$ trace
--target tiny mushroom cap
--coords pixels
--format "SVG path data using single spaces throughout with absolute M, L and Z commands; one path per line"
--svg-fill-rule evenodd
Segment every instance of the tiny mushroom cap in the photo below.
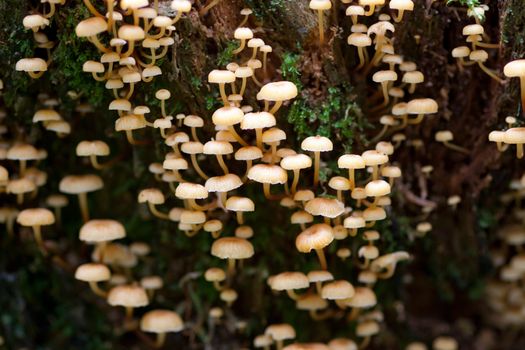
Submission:
M 461 46 L 454 48 L 452 51 L 452 57 L 457 58 L 462 58 L 469 57 L 471 51 L 469 47 L 465 46 Z
M 191 183 L 180 183 L 176 189 L 175 194 L 176 197 L 182 199 L 204 199 L 208 197 L 208 193 L 207 189 L 203 186 L 199 184 Z
M 462 34 L 465 36 L 478 35 L 482 35 L 484 32 L 484 27 L 478 24 L 472 24 L 470 25 L 465 25 L 467 26 L 463 27 Z
M 228 198 L 226 202 L 226 209 L 233 211 L 246 212 L 250 212 L 255 210 L 255 205 L 253 201 L 249 198 L 245 197 L 231 196 L 233 197 Z
M 51 207 L 58 208 L 64 207 L 68 205 L 68 200 L 66 196 L 58 194 L 52 194 L 46 198 L 46 204 Z
M 363 158 L 359 155 L 353 154 L 346 154 L 341 156 L 340 156 L 338 160 L 338 167 L 342 169 L 361 169 L 365 168 L 365 162 Z
M 208 77 L 208 81 L 211 83 L 222 84 L 235 82 L 236 78 L 234 73 L 227 70 L 213 70 L 209 73 Z
M 113 220 L 99 220 L 91 220 L 87 222 L 81 227 L 79 235 L 80 240 L 90 243 L 104 242 L 118 239 L 126 237 L 126 232 L 124 226 L 117 221 Z
M 31 192 L 35 190 L 36 189 L 36 185 L 33 181 L 28 178 L 24 177 L 19 179 L 10 180 L 7 185 L 6 190 L 7 193 L 17 194 L 21 194 Z
M 299 252 L 308 253 L 312 250 L 322 249 L 327 246 L 332 242 L 334 238 L 333 231 L 332 227 L 326 224 L 315 224 L 305 230 L 298 235 L 296 239 L 296 246 Z
M 408 102 L 407 107 L 407 113 L 412 114 L 430 114 L 437 113 L 438 109 L 438 106 L 436 101 L 432 99 L 428 98 L 424 98 L 422 99 L 415 99 Z
M 38 157 L 38 150 L 30 144 L 25 144 L 19 143 L 21 144 L 16 144 L 11 147 L 7 151 L 6 158 L 10 160 L 36 160 Z
M 312 136 L 308 137 L 301 142 L 301 148 L 306 151 L 319 152 L 325 152 L 333 150 L 333 144 L 331 140 L 326 137 L 317 135 L 318 136 Z
M 219 268 L 214 267 L 206 270 L 204 276 L 205 280 L 209 282 L 216 282 L 214 281 L 220 282 L 225 280 L 226 278 L 226 274 L 224 270 Z
M 381 169 L 381 175 L 386 177 L 395 178 L 401 177 L 402 173 L 400 168 L 396 166 L 386 166 Z
M 461 201 L 461 197 L 458 195 L 454 195 L 447 198 L 447 204 L 453 206 L 451 205 L 456 205 L 460 203 Z
M 376 321 L 370 320 L 366 321 L 365 321 L 358 324 L 356 330 L 356 335 L 360 337 L 367 337 L 372 336 L 378 333 L 379 333 L 379 325 Z
M 351 45 L 358 47 L 366 47 L 371 45 L 372 43 L 372 39 L 367 35 L 361 32 L 354 32 L 348 36 L 347 41 L 348 44 Z M 354 31 L 360 29 L 355 24 L 352 28 Z
M 433 350 L 457 350 L 458 348 L 458 344 L 457 342 L 454 338 L 446 336 L 442 336 L 435 338 L 432 344 Z
M 254 12 L 249 8 L 243 8 L 242 10 L 241 8 L 240 14 L 243 15 L 247 16 L 248 15 L 252 14 Z
M 428 349 L 426 345 L 424 343 L 418 342 L 413 342 L 409 344 L 408 344 L 405 350 L 426 350 Z
M 262 158 L 263 155 L 261 150 L 258 147 L 254 146 L 244 146 L 246 147 L 242 147 L 235 152 L 234 156 L 236 160 L 243 161 L 254 160 Z
M 89 156 L 93 155 L 98 156 L 106 156 L 110 154 L 110 150 L 108 145 L 102 141 L 97 140 L 93 141 L 82 141 L 78 144 L 76 148 L 76 152 L 77 156 Z
M 78 37 L 89 37 L 94 36 L 107 30 L 107 23 L 103 18 L 99 17 L 92 17 L 82 21 L 78 23 L 75 29 L 75 32 Z
M 278 101 L 284 101 L 292 99 L 296 97 L 298 93 L 297 87 L 294 83 L 287 81 L 280 81 L 266 84 L 262 87 L 257 95 L 257 100 Z
M 317 197 L 307 202 L 305 206 L 305 210 L 309 213 L 315 216 L 321 216 L 331 218 L 335 218 L 342 214 L 345 211 L 344 204 L 336 199 L 327 198 L 323 198 Z
M 296 192 L 293 199 L 295 200 L 293 201 L 308 201 L 316 197 L 312 190 L 300 190 Z
M 293 212 L 290 219 L 292 224 L 304 224 L 313 222 L 314 219 L 312 215 L 305 211 L 300 210 L 302 211 Z
M 395 71 L 385 70 L 384 70 L 376 72 L 372 77 L 372 80 L 377 83 L 380 83 L 392 81 L 396 81 L 398 77 L 396 72 Z
M 309 282 L 313 283 L 330 281 L 334 279 L 333 275 L 328 271 L 324 270 L 315 270 L 308 272 L 307 276 L 309 281 Z
M 301 296 L 296 302 L 296 308 L 300 310 L 320 310 L 324 309 L 328 307 L 328 302 L 324 299 L 323 299 L 316 294 L 308 294 L 304 296 Z
M 365 227 L 366 225 L 365 219 L 363 217 L 355 216 L 350 216 L 346 218 L 345 217 L 344 224 L 343 222 L 345 228 L 348 228 L 353 229 Z
M 365 187 L 365 192 L 368 197 L 377 197 L 384 196 L 390 194 L 391 190 L 391 188 L 387 181 L 381 180 L 373 180 L 375 181 L 370 181 Z
M 246 130 L 257 129 L 268 128 L 272 127 L 276 125 L 276 120 L 273 114 L 266 112 L 255 112 L 253 113 L 249 113 L 245 114 L 240 124 L 241 129 Z
M 309 3 L 309 8 L 313 10 L 326 10 L 331 9 L 332 5 L 330 0 L 311 0 Z
M 205 223 L 206 219 L 206 215 L 204 212 L 200 211 L 186 210 L 181 211 L 180 222 L 183 224 L 195 225 Z
M 390 0 L 389 5 L 389 6 L 391 9 L 402 10 L 409 10 L 409 11 L 413 10 L 414 6 L 414 4 L 412 0 Z
M 238 226 L 235 230 L 235 237 L 246 239 L 253 237 L 254 233 L 253 229 L 250 226 L 244 225 L 240 226 Z
M 391 142 L 385 141 L 381 141 L 377 143 L 375 149 L 376 150 L 386 155 L 392 155 L 394 152 L 394 146 Z
M 265 331 L 265 334 L 267 334 L 271 336 L 275 341 L 281 341 L 289 339 L 293 339 L 296 337 L 296 333 L 294 329 L 291 325 L 287 324 L 275 324 L 268 326 Z
M 244 27 L 240 27 L 236 29 L 234 33 L 234 38 L 238 40 L 243 40 L 252 39 L 253 37 L 253 33 L 251 29 L 249 28 Z
M 211 249 L 211 254 L 221 259 L 246 259 L 252 257 L 254 253 L 254 249 L 252 244 L 248 240 L 236 237 L 225 237 L 217 239 L 213 242 Z
M 226 106 L 228 107 L 223 107 L 218 109 L 214 112 L 212 116 L 212 120 L 215 125 L 224 126 L 232 126 L 239 123 L 243 120 L 244 112 L 239 108 L 231 106 Z
M 355 293 L 354 287 L 350 282 L 343 280 L 335 280 L 337 281 L 330 282 L 326 284 L 322 287 L 321 294 L 322 299 L 334 300 L 339 300 L 351 298 Z
M 377 299 L 375 294 L 373 290 L 367 287 L 355 287 L 355 293 L 352 298 L 345 301 L 345 304 L 350 307 L 359 308 L 371 308 L 377 304 Z
M 248 172 L 247 177 L 251 180 L 261 183 L 268 184 L 285 184 L 288 178 L 286 170 L 285 170 L 279 166 L 275 165 L 262 164 L 258 164 L 250 168 Z
M 35 14 L 31 15 L 28 15 L 23 18 L 23 26 L 27 29 L 33 29 L 37 32 L 40 27 L 44 27 L 48 25 L 49 25 L 49 20 L 43 16 L 39 14 Z
M 274 290 L 280 291 L 284 290 L 301 289 L 309 287 L 309 281 L 306 275 L 301 272 L 284 272 L 279 274 L 272 277 L 271 281 L 269 281 L 270 287 Z
M 344 177 L 338 176 L 336 176 L 329 179 L 328 186 L 331 188 L 338 191 L 346 191 L 350 189 L 350 183 L 348 179 Z
M 17 221 L 20 225 L 29 227 L 36 226 L 44 226 L 51 225 L 55 222 L 55 218 L 54 214 L 50 210 L 43 208 L 35 208 L 31 209 L 24 209 L 18 214 Z
M 149 254 L 151 250 L 150 246 L 146 243 L 142 242 L 133 242 L 130 246 L 130 251 L 134 254 L 138 256 L 145 256 Z
M 75 278 L 82 281 L 89 282 L 97 282 L 106 281 L 110 279 L 111 273 L 109 269 L 106 265 L 97 263 L 87 263 L 81 265 L 76 269 L 75 274 Z
M 140 285 L 144 288 L 148 290 L 149 289 L 154 290 L 162 288 L 163 284 L 163 279 L 159 276 L 144 276 L 140 281 Z
M 220 299 L 228 303 L 231 303 L 237 300 L 238 296 L 237 292 L 234 290 L 230 288 L 225 288 L 227 289 L 223 289 L 220 293 Z
M 506 64 L 504 68 L 504 75 L 510 78 L 515 77 L 525 78 L 525 59 L 518 59 L 520 60 L 515 60 L 510 62 Z
M 435 136 L 435 140 L 439 142 L 448 142 L 453 140 L 453 136 L 452 132 L 448 130 L 443 130 L 445 131 L 440 131 L 436 132 Z
M 48 66 L 47 65 L 46 61 L 40 58 L 24 58 L 17 61 L 15 67 L 16 71 L 33 72 L 40 72 L 47 71 Z
M 505 143 L 510 144 L 521 144 L 525 143 L 525 128 L 521 127 L 517 127 L 519 128 L 511 128 L 505 131 L 504 138 L 503 138 Z
M 254 338 L 253 344 L 255 348 L 265 348 L 273 344 L 273 340 L 271 336 L 267 334 L 262 334 L 264 335 L 259 335 Z
M 292 170 L 303 169 L 311 167 L 312 163 L 312 161 L 310 157 L 304 154 L 294 154 L 296 155 L 292 155 L 286 156 L 282 159 L 280 164 L 283 169 L 288 170 Z
M 64 193 L 71 194 L 77 194 L 96 191 L 103 187 L 103 182 L 101 178 L 96 175 L 89 174 L 87 175 L 70 175 L 65 177 L 60 181 L 59 186 L 59 190 Z
M 203 229 L 207 232 L 213 232 L 220 231 L 223 227 L 223 225 L 221 221 L 216 219 L 212 219 L 205 222 Z
M 41 122 L 58 121 L 62 119 L 62 118 L 58 112 L 52 109 L 41 109 L 37 111 L 36 111 L 32 119 L 33 123 Z
M 384 164 L 388 162 L 388 156 L 385 154 L 376 150 L 370 150 L 363 152 L 362 157 L 362 158 L 366 166 L 372 166 Z
M 145 290 L 141 287 L 134 285 L 123 285 L 114 287 L 109 291 L 107 299 L 108 303 L 113 306 L 138 307 L 142 307 L 148 305 L 148 298 Z
M 144 314 L 141 319 L 140 323 L 140 327 L 142 331 L 154 333 L 158 333 L 179 332 L 184 329 L 184 324 L 181 318 L 176 312 L 168 310 L 153 310 Z
M 331 340 L 328 344 L 329 349 L 332 350 L 356 350 L 358 349 L 357 345 L 353 340 L 346 338 L 338 338 Z
M 406 83 L 415 84 L 424 82 L 424 74 L 419 71 L 410 71 L 412 72 L 407 72 L 403 75 L 402 80 L 402 82 Z
M 365 13 L 364 7 L 356 5 L 350 5 L 346 10 L 346 15 L 349 16 L 355 15 L 359 16 L 363 16 Z
M 488 55 L 487 51 L 483 50 L 475 50 L 471 52 L 469 56 L 470 60 L 478 62 L 484 62 L 488 59 Z
M 283 350 L 329 350 L 329 349 L 325 344 L 319 343 L 293 343 L 283 348 Z
M 228 192 L 233 190 L 242 186 L 243 182 L 237 175 L 233 174 L 227 174 L 227 175 L 211 177 L 205 183 L 205 187 L 208 192 Z
M 224 155 L 233 153 L 233 147 L 230 142 L 222 141 L 213 141 L 213 140 L 205 143 L 203 148 L 203 152 L 204 154 L 213 155 Z
M 428 222 L 420 222 L 422 223 L 418 223 L 416 227 L 416 231 L 417 231 L 421 233 L 426 233 L 432 230 L 432 224 Z

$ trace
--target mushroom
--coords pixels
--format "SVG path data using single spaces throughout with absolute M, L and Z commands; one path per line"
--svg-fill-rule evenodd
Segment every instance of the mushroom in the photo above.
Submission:
M 408 102 L 406 106 L 406 113 L 413 115 L 417 115 L 417 117 L 407 121 L 408 124 L 418 124 L 422 122 L 425 115 L 434 114 L 438 112 L 438 106 L 436 101 L 432 99 L 428 98 L 424 98 L 422 99 L 414 99 Z
M 173 332 L 174 333 L 181 332 L 184 328 L 184 324 L 181 318 L 176 312 L 168 310 L 161 310 L 157 309 L 148 312 L 143 315 L 140 322 L 140 329 L 145 332 L 157 333 L 155 347 L 160 348 L 164 345 L 167 333 Z
M 522 159 L 524 155 L 524 149 L 523 145 L 525 142 L 525 128 L 521 127 L 511 128 L 505 131 L 503 138 L 503 142 L 507 144 L 516 144 L 516 155 L 518 159 Z
M 214 286 L 217 291 L 220 291 L 224 288 L 219 283 L 226 280 L 226 274 L 223 269 L 214 267 L 206 270 L 204 276 L 205 280 L 209 282 L 212 282 Z
M 244 17 L 240 24 L 239 23 L 238 27 L 243 27 L 247 22 L 249 18 L 249 16 L 254 12 L 249 8 L 243 8 L 242 10 L 241 8 L 240 14 Z
M 198 162 L 197 157 L 198 154 L 203 154 L 203 148 L 204 146 L 199 142 L 184 142 L 181 146 L 181 151 L 186 154 L 190 154 L 191 159 L 194 170 L 198 173 L 200 177 L 206 180 L 209 178 L 204 172 L 201 168 Z
M 457 341 L 453 338 L 448 336 L 441 336 L 436 338 L 435 338 L 432 344 L 432 346 L 433 350 L 456 350 L 458 349 L 458 345 Z
M 285 290 L 290 298 L 296 301 L 300 299 L 300 296 L 296 294 L 295 289 L 304 289 L 309 287 L 309 281 L 306 275 L 301 272 L 284 272 L 277 275 L 273 276 L 269 282 L 271 289 L 277 291 L 281 291 Z
M 239 108 L 230 106 L 226 106 L 216 110 L 212 116 L 212 120 L 215 125 L 222 127 L 226 127 L 227 129 L 235 139 L 238 142 L 243 146 L 248 146 L 247 142 L 243 140 L 241 136 L 237 133 L 234 127 L 237 124 L 241 123 L 244 117 L 244 112 Z
M 108 242 L 126 237 L 126 232 L 124 226 L 120 223 L 118 221 L 105 219 L 103 220 L 98 220 L 91 220 L 86 222 L 81 228 L 79 234 L 79 239 L 84 242 L 97 244 L 99 253 L 98 261 L 104 261 L 105 253 Z
M 253 146 L 246 146 L 240 148 L 235 152 L 234 157 L 236 160 L 241 161 L 246 161 L 246 170 L 244 178 L 243 176 L 243 181 L 245 180 L 249 171 L 253 164 L 253 161 L 262 158 L 263 155 L 261 150 L 257 147 Z
M 152 300 L 154 296 L 154 291 L 162 288 L 164 284 L 162 279 L 160 276 L 156 276 L 152 275 L 153 276 L 147 276 L 143 277 L 140 281 L 140 285 L 146 290 L 149 299 Z
M 61 224 L 61 208 L 62 208 L 68 205 L 68 200 L 66 196 L 59 194 L 51 194 L 53 195 L 49 195 L 46 199 L 46 205 L 53 208 L 54 209 L 54 213 L 57 224 L 59 227 Z
M 244 221 L 243 212 L 253 212 L 255 209 L 255 205 L 252 200 L 246 197 L 238 197 L 234 196 L 227 199 L 225 205 L 228 210 L 236 212 L 237 222 L 239 225 L 243 225 Z
M 103 181 L 99 176 L 95 175 L 70 175 L 65 177 L 60 181 L 59 186 L 59 190 L 64 193 L 69 194 L 74 194 L 78 195 L 79 201 L 79 205 L 81 210 L 83 221 L 86 222 L 89 220 L 89 211 L 87 199 L 87 193 L 95 191 L 101 189 L 103 186 Z
M 328 308 L 328 302 L 317 295 L 317 294 L 310 293 L 300 297 L 296 302 L 296 308 L 299 310 L 305 310 L 309 311 L 310 317 L 315 320 L 322 320 L 331 315 L 330 309 L 323 314 L 319 314 L 318 311 Z
M 396 81 L 398 77 L 396 72 L 392 70 L 384 70 L 376 72 L 371 79 L 376 83 L 380 83 L 384 99 L 383 103 L 374 109 L 383 107 L 388 105 L 389 101 L 389 95 L 388 91 L 390 82 Z
M 371 338 L 374 334 L 375 335 L 379 333 L 379 325 L 376 321 L 370 320 L 366 321 L 365 321 L 358 323 L 356 330 L 356 334 L 358 337 L 362 337 L 364 338 L 360 344 L 359 345 L 359 349 L 364 349 L 370 344 Z
M 15 144 L 8 149 L 6 155 L 6 159 L 10 160 L 14 160 L 18 161 L 19 165 L 19 173 L 22 178 L 25 174 L 26 169 L 28 161 L 37 160 L 38 158 L 38 150 L 33 146 L 29 144 L 21 143 L 17 143 L 19 144 Z
M 235 30 L 234 34 L 234 38 L 238 40 L 240 40 L 240 44 L 238 48 L 231 53 L 235 55 L 240 53 L 245 47 L 247 39 L 248 40 L 252 39 L 253 37 L 253 33 L 251 29 L 249 28 L 244 27 L 240 27 Z
M 220 202 L 222 207 L 226 207 L 227 196 L 227 192 L 231 191 L 240 187 L 244 184 L 242 181 L 237 175 L 233 174 L 225 174 L 227 175 L 212 177 L 206 180 L 205 186 L 208 192 L 218 192 L 219 194 Z
M 121 285 L 112 288 L 109 292 L 107 298 L 108 304 L 112 306 L 121 306 L 125 307 L 126 311 L 126 316 L 127 320 L 131 320 L 133 313 L 133 308 L 143 307 L 149 304 L 149 301 L 145 290 L 141 287 L 134 285 Z
M 283 350 L 284 341 L 287 340 L 296 338 L 296 333 L 294 329 L 291 325 L 283 323 L 284 324 L 273 324 L 268 326 L 265 331 L 265 334 L 269 335 L 276 343 L 276 350 Z
M 324 42 L 324 11 L 330 10 L 332 8 L 332 4 L 330 0 L 310 0 L 309 4 L 309 8 L 318 12 L 318 16 L 319 36 L 321 46 Z
M 371 38 L 367 35 L 362 33 L 353 33 L 348 36 L 347 41 L 348 45 L 356 46 L 358 51 L 359 63 L 355 70 L 358 70 L 365 66 L 367 63 L 366 47 L 371 46 L 372 42 Z
M 224 141 L 209 141 L 204 144 L 203 149 L 203 153 L 209 155 L 215 155 L 218 162 L 225 175 L 229 174 L 228 168 L 224 161 L 223 155 L 233 154 L 233 149 L 232 145 L 228 142 Z
M 413 11 L 414 6 L 414 2 L 411 0 L 392 0 L 388 3 L 390 8 L 398 11 L 397 15 L 394 15 L 394 21 L 397 23 L 401 22 L 405 11 Z
M 366 11 L 365 16 L 372 16 L 374 13 L 377 5 L 378 6 L 383 6 L 385 2 L 385 0 L 359 0 L 359 5 L 360 5 L 364 7 L 368 6 L 368 11 Z
M 403 83 L 407 83 L 410 84 L 409 91 L 410 94 L 413 94 L 415 91 L 416 85 L 424 82 L 424 74 L 419 71 L 410 71 L 412 72 L 407 72 L 403 74 L 402 81 Z
M 319 180 L 320 158 L 320 153 L 323 152 L 333 151 L 333 144 L 331 140 L 326 137 L 321 136 L 317 135 L 308 137 L 302 141 L 301 145 L 301 149 L 305 151 L 310 151 L 314 153 L 314 179 L 313 181 L 314 187 L 317 187 Z
M 354 25 L 358 24 L 359 16 L 363 16 L 365 15 L 365 11 L 363 7 L 361 6 L 356 5 L 352 5 L 347 8 L 345 12 L 346 16 L 350 16 L 353 24 Z
M 208 198 L 209 194 L 206 188 L 199 184 L 184 182 L 186 183 L 180 183 L 177 187 L 175 192 L 175 196 L 180 199 L 186 200 L 191 208 L 195 210 L 199 210 L 203 211 L 209 208 L 206 206 L 202 206 L 196 203 L 196 199 L 204 199 Z
M 108 24 L 103 17 L 97 17 L 99 16 L 86 19 L 78 23 L 75 29 L 75 32 L 78 37 L 85 37 L 93 44 L 97 47 L 97 49 L 104 53 L 110 52 L 110 49 L 106 48 L 103 44 L 101 44 L 98 38 L 98 35 L 108 30 Z
M 140 191 L 138 197 L 138 203 L 147 203 L 150 210 L 153 215 L 157 217 L 165 220 L 169 220 L 169 215 L 161 212 L 154 206 L 162 204 L 166 201 L 165 200 L 164 196 L 161 191 L 155 188 L 150 188 Z
M 78 266 L 75 272 L 75 279 L 86 282 L 88 282 L 91 289 L 95 294 L 104 298 L 107 298 L 107 293 L 98 286 L 98 282 L 109 281 L 111 277 L 111 273 L 109 269 L 106 265 L 98 263 L 86 263 Z
M 233 276 L 235 272 L 235 260 L 248 259 L 254 255 L 254 249 L 252 244 L 248 240 L 236 237 L 223 237 L 214 241 L 211 248 L 211 253 L 212 255 L 221 259 L 228 259 L 228 276 Z
M 379 166 L 387 163 L 389 159 L 387 155 L 376 150 L 369 150 L 364 152 L 361 156 L 366 166 L 371 166 L 373 169 L 372 176 L 372 180 L 377 180 L 379 177 Z
M 89 157 L 91 163 L 94 168 L 100 170 L 108 166 L 109 163 L 102 164 L 98 162 L 97 157 L 102 156 L 106 156 L 110 154 L 110 150 L 108 145 L 104 142 L 99 140 L 93 141 L 82 141 L 77 145 L 76 150 L 76 155 L 82 157 Z
M 323 249 L 331 243 L 334 239 L 333 230 L 330 225 L 324 224 L 315 224 L 300 233 L 297 237 L 295 242 L 297 248 L 299 252 L 304 253 L 308 253 L 312 250 L 315 250 L 318 256 L 319 261 L 323 270 L 327 270 L 327 264 L 325 255 Z
M 312 163 L 311 159 L 309 156 L 302 154 L 293 155 L 287 156 L 282 159 L 280 164 L 283 169 L 288 170 L 293 170 L 294 176 L 291 188 L 291 193 L 294 194 L 296 193 L 298 183 L 299 183 L 300 174 L 300 170 L 305 169 L 311 167 Z
M 445 131 L 440 131 L 436 132 L 435 136 L 435 140 L 442 143 L 447 147 L 458 152 L 465 154 L 469 154 L 470 152 L 469 150 L 463 147 L 454 144 L 450 141 L 453 141 L 453 136 L 452 132 L 448 130 L 443 130 Z
M 498 74 L 495 73 L 484 65 L 484 64 L 488 59 L 488 53 L 484 50 L 472 50 L 469 56 L 470 60 L 471 60 L 478 63 L 479 67 L 488 75 L 499 83 L 501 84 L 505 81 L 496 75 Z
M 343 301 L 352 297 L 355 293 L 353 285 L 349 282 L 345 280 L 336 280 L 326 284 L 322 287 L 321 294 L 321 298 L 328 300 L 334 300 L 339 307 L 344 309 L 346 306 Z
M 271 195 L 270 185 L 283 184 L 287 183 L 288 178 L 287 173 L 284 169 L 276 165 L 258 164 L 250 168 L 247 175 L 248 179 L 264 184 L 263 185 L 264 194 L 267 199 L 274 199 L 275 197 Z
M 521 104 L 522 106 L 522 111 L 525 111 L 525 59 L 521 59 L 519 60 L 515 60 L 506 64 L 504 68 L 504 75 L 509 78 L 518 77 L 520 78 Z
M 344 227 L 350 229 L 350 236 L 355 237 L 359 228 L 362 228 L 366 226 L 366 223 L 364 218 L 360 216 L 350 216 L 346 218 L 345 219 L 343 223 Z
M 357 344 L 352 340 L 351 339 L 343 338 L 338 338 L 331 340 L 328 344 L 329 350 L 357 350 L 358 348 Z
M 235 82 L 236 78 L 234 73 L 227 70 L 212 70 L 208 75 L 208 82 L 214 84 L 219 84 L 221 98 L 225 107 L 229 106 L 229 101 L 225 89 L 225 85 Z
M 273 114 L 266 112 L 257 112 L 253 113 L 249 113 L 245 114 L 240 124 L 241 129 L 246 130 L 256 130 L 256 145 L 262 152 L 263 148 L 263 143 L 262 139 L 263 135 L 263 129 L 272 127 L 276 125 L 276 120 Z
M 294 83 L 287 81 L 280 81 L 266 84 L 262 87 L 257 95 L 257 100 L 265 100 L 265 112 L 269 112 L 270 114 L 275 115 L 281 106 L 284 101 L 290 100 L 296 97 L 298 93 L 297 87 Z M 275 102 L 274 106 L 269 110 L 269 102 L 271 101 Z
M 17 197 L 17 204 L 22 205 L 24 201 L 24 195 L 28 193 L 34 192 L 37 188 L 35 183 L 31 179 L 23 177 L 25 178 L 13 179 L 8 182 L 6 188 L 7 193 L 15 194 Z
M 18 214 L 17 218 L 17 222 L 21 225 L 27 227 L 32 227 L 35 239 L 39 248 L 43 255 L 47 255 L 47 253 L 44 242 L 42 238 L 41 227 L 51 225 L 55 222 L 55 218 L 52 212 L 47 209 L 43 208 L 35 208 L 33 209 L 27 209 L 23 210 Z
M 138 141 L 134 138 L 133 133 L 134 130 L 142 129 L 147 126 L 144 118 L 138 115 L 134 114 L 130 114 L 121 117 L 116 120 L 115 125 L 115 131 L 123 131 L 126 133 L 126 137 L 129 143 L 133 145 L 139 145 L 145 143 L 142 141 Z

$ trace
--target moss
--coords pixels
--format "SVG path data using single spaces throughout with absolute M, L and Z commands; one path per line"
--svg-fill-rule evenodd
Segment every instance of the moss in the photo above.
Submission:
M 225 48 L 218 54 L 217 61 L 217 65 L 221 67 L 224 66 L 233 61 L 233 52 L 238 46 L 239 45 L 237 41 L 228 41 Z

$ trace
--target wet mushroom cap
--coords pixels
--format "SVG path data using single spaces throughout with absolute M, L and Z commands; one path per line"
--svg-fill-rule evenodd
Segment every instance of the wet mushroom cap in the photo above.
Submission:
M 253 246 L 250 242 L 245 239 L 240 238 L 236 237 L 225 237 L 217 239 L 213 242 L 211 249 L 211 254 L 221 259 L 246 259 L 252 257 L 254 254 L 254 250 Z
M 262 164 L 258 164 L 250 168 L 248 172 L 247 177 L 251 180 L 261 183 L 272 184 L 285 184 L 288 178 L 286 170 L 285 170 L 279 166 L 275 165 Z
M 266 84 L 262 87 L 257 95 L 257 100 L 278 101 L 284 101 L 292 99 L 297 96 L 298 92 L 296 85 L 291 82 L 287 81 L 280 81 Z
M 298 235 L 296 239 L 296 246 L 299 252 L 305 253 L 309 253 L 313 249 L 321 249 L 325 247 L 331 243 L 334 239 L 333 230 L 329 225 L 323 224 L 315 224 L 305 230 Z
M 317 197 L 307 202 L 305 206 L 305 210 L 309 213 L 315 216 L 321 216 L 330 218 L 334 218 L 342 214 L 345 211 L 344 204 L 336 199 L 324 198 Z

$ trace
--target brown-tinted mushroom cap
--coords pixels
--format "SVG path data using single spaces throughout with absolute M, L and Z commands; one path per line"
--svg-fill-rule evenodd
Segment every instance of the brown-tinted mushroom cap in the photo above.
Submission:
M 334 238 L 333 233 L 333 229 L 329 225 L 323 224 L 315 224 L 302 232 L 297 236 L 296 241 L 296 246 L 299 252 L 308 253 L 312 250 L 321 249 L 325 247 L 331 243 Z
M 218 239 L 213 242 L 211 249 L 211 254 L 221 259 L 246 259 L 252 257 L 254 253 L 254 249 L 251 243 L 245 239 L 240 238 L 236 237 L 224 237 Z
M 158 333 L 179 332 L 184 329 L 184 324 L 181 318 L 176 312 L 168 310 L 152 310 L 143 315 L 140 322 L 140 327 L 142 331 L 154 333 Z
M 136 307 L 142 307 L 148 305 L 149 301 L 145 290 L 141 287 L 133 285 L 124 285 L 120 286 L 117 286 L 111 289 L 108 294 L 107 300 L 109 304 L 113 306 Z

